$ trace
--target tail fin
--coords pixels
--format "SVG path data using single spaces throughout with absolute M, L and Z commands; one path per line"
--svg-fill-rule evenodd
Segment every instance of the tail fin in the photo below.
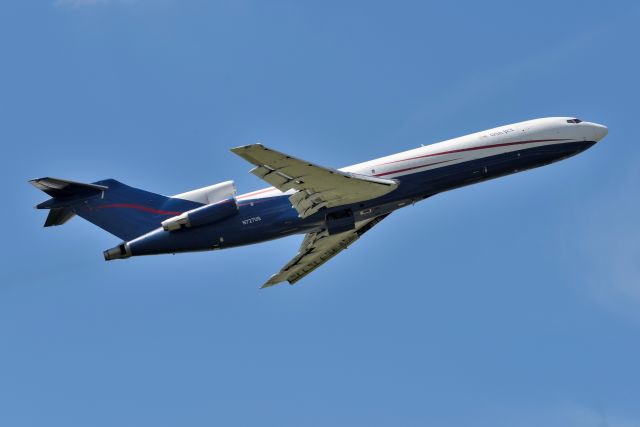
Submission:
M 79 216 L 120 238 L 127 241 L 160 227 L 160 223 L 167 218 L 178 215 L 185 211 L 201 206 L 202 204 L 178 198 L 172 198 L 131 187 L 112 179 L 104 180 L 89 184 L 54 178 L 47 177 L 29 181 L 32 185 L 53 197 L 35 207 L 39 209 L 51 209 L 45 223 L 45 227 L 64 224 L 75 215 Z

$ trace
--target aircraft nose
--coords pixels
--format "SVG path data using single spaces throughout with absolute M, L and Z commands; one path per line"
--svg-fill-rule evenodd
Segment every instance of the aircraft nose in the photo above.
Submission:
M 591 123 L 591 126 L 594 138 L 595 141 L 599 141 L 605 137 L 608 133 L 608 129 L 606 126 L 599 124 L 595 123 Z

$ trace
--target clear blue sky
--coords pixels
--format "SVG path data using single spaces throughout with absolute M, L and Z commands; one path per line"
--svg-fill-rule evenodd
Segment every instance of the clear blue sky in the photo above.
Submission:
M 13 0 L 0 3 L 0 133 L 4 195 L 0 293 L 0 426 L 426 426 L 640 426 L 640 226 L 639 56 L 640 10 L 634 2 L 571 1 L 503 2 L 354 2 L 143 0 Z M 118 243 L 116 238 L 77 218 L 63 227 L 42 229 L 45 213 L 31 208 L 45 198 L 25 181 L 47 175 L 89 182 L 110 177 L 151 191 L 172 194 L 234 178 L 241 193 L 261 188 L 264 184 L 247 172 L 251 167 L 227 149 L 256 141 L 327 166 L 339 167 L 502 124 L 553 115 L 572 115 L 609 125 L 610 135 L 594 148 L 565 162 L 441 195 L 394 214 L 349 249 L 297 285 L 258 290 L 258 286 L 295 254 L 300 237 L 226 251 L 103 262 L 101 251 Z

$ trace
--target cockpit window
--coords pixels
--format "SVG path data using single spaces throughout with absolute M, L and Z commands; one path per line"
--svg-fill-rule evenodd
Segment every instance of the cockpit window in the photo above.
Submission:
M 581 119 L 575 118 L 573 119 L 571 119 L 567 120 L 567 123 L 575 123 L 573 124 L 581 123 L 582 121 Z

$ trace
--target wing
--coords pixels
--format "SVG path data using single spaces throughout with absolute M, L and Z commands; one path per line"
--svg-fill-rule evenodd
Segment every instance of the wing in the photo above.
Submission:
M 300 247 L 297 255 L 276 274 L 272 276 L 261 288 L 269 287 L 284 281 L 288 281 L 292 285 L 323 264 L 353 243 L 363 234 L 390 214 L 386 214 L 370 220 L 362 221 L 356 224 L 356 229 L 333 235 L 328 235 L 326 231 L 318 233 L 310 233 L 306 235 Z
M 356 203 L 382 196 L 396 189 L 398 185 L 397 181 L 345 172 L 319 166 L 268 148 L 260 144 L 254 144 L 231 149 L 233 152 L 256 166 L 251 172 L 283 192 L 293 189 L 297 191 L 289 199 L 301 218 L 308 217 L 324 207 L 330 208 L 347 204 Z

